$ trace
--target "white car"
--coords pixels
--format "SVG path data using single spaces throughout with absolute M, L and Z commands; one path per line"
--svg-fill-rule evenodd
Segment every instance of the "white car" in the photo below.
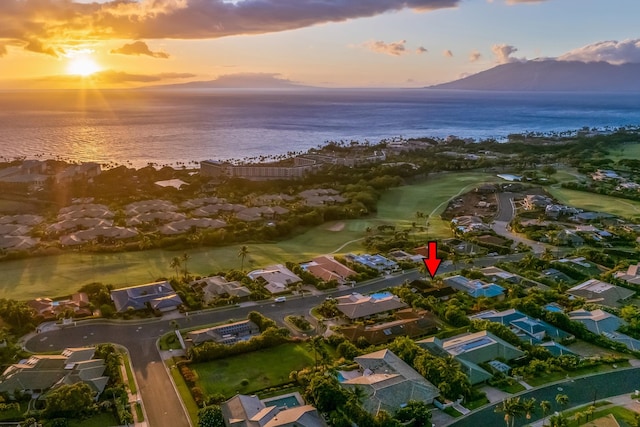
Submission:
M 282 296 L 284 297 L 278 297 L 273 300 L 277 303 L 282 303 L 286 301 L 286 297 Z

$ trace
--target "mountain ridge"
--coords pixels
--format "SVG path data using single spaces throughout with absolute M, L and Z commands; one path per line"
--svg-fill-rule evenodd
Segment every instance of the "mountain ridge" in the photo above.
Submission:
M 532 60 L 506 63 L 464 78 L 427 87 L 431 89 L 466 90 L 508 91 L 572 91 L 617 92 L 640 91 L 640 63 L 630 63 L 615 65 L 605 62 L 591 62 L 544 60 Z

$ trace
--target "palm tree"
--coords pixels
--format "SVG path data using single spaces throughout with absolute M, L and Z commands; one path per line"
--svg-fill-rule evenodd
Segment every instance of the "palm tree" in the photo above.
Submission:
M 182 257 L 181 255 L 181 260 L 183 264 L 184 279 L 187 280 L 188 274 L 187 263 L 190 258 L 190 255 L 187 253 L 183 253 Z
M 552 261 L 555 257 L 553 253 L 549 248 L 545 248 L 544 252 L 541 255 L 541 259 L 544 261 L 548 262 Z
M 179 272 L 181 268 L 182 265 L 181 260 L 179 257 L 173 257 L 170 263 L 170 268 L 174 269 L 176 273 L 176 278 L 180 277 L 179 276 Z
M 531 420 L 531 414 L 535 411 L 535 407 L 536 399 L 532 397 L 532 398 L 528 399 L 524 399 L 521 404 L 527 420 Z
M 542 400 L 539 405 L 542 411 L 543 415 L 542 419 L 542 423 L 544 426 L 544 420 L 546 416 L 546 414 L 550 411 L 551 407 L 551 403 L 547 400 Z
M 569 423 L 567 418 L 561 413 L 557 413 L 549 418 L 549 427 L 568 427 Z
M 244 271 L 244 262 L 246 257 L 249 253 L 249 250 L 247 246 L 245 245 L 243 245 L 240 249 L 237 256 L 241 258 L 241 271 Z
M 321 353 L 323 345 L 324 340 L 322 336 L 314 336 L 308 341 L 308 345 L 310 349 L 314 352 L 315 367 L 316 371 L 318 367 L 318 354 Z
M 501 405 L 495 407 L 495 412 L 501 413 L 500 412 L 504 413 L 504 419 L 507 427 L 511 427 L 514 426 L 516 417 L 521 416 L 524 412 L 523 408 L 519 397 L 510 397 L 502 401 Z
M 569 401 L 569 397 L 565 394 L 557 394 L 555 398 L 556 403 L 561 406 L 565 406 L 567 405 Z

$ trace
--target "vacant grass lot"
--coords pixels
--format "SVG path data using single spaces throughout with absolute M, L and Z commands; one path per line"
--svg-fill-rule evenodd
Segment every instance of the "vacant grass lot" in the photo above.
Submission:
M 635 218 L 640 217 L 640 202 L 612 197 L 593 193 L 578 191 L 562 188 L 553 188 L 551 187 L 547 189 L 552 195 L 562 203 L 589 211 L 605 212 L 627 218 Z
M 251 254 L 245 259 L 245 271 L 275 263 L 300 262 L 324 253 L 361 251 L 366 228 L 384 224 L 395 224 L 408 229 L 416 219 L 415 212 L 420 211 L 431 216 L 428 232 L 417 233 L 411 236 L 417 241 L 435 237 L 451 237 L 449 225 L 438 217 L 452 197 L 470 190 L 480 183 L 496 179 L 492 175 L 479 173 L 450 173 L 437 176 L 421 183 L 392 189 L 385 193 L 378 204 L 378 213 L 369 218 L 331 222 L 321 225 L 290 239 L 275 243 L 246 243 Z M 122 287 L 146 283 L 176 274 L 169 266 L 172 258 L 181 255 L 183 251 L 149 250 L 145 251 L 111 254 L 94 254 L 71 252 L 56 256 L 33 258 L 3 262 L 0 280 L 0 297 L 25 300 L 43 296 L 53 297 L 71 294 L 87 283 L 96 282 Z M 240 259 L 237 255 L 241 244 L 219 248 L 200 248 L 185 250 L 189 254 L 188 269 L 192 274 L 205 275 L 240 267 Z
M 314 356 L 305 343 L 297 343 L 295 344 L 285 344 L 275 347 L 215 361 L 189 365 L 198 376 L 198 385 L 208 394 L 221 393 L 228 398 L 239 392 L 243 394 L 250 394 L 262 389 L 289 382 L 289 373 L 294 370 L 298 370 L 314 365 Z M 243 380 L 248 380 L 248 385 L 242 385 Z

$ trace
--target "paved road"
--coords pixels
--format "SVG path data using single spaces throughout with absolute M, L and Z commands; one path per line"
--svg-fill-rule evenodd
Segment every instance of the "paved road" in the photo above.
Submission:
M 555 395 L 564 394 L 569 397 L 568 407 L 583 405 L 593 401 L 628 393 L 630 394 L 640 388 L 640 368 L 629 368 L 563 382 L 520 394 L 524 398 L 534 397 L 538 403 L 544 400 L 551 402 L 551 413 L 557 410 L 561 411 L 567 408 L 560 408 L 555 402 Z M 504 414 L 495 412 L 496 403 L 472 413 L 447 425 L 453 427 L 499 426 L 504 424 Z M 515 425 L 520 427 L 542 418 L 542 414 L 538 405 L 530 420 L 516 419 Z
M 116 322 L 100 321 L 79 322 L 77 326 L 68 327 L 64 329 L 40 333 L 26 340 L 24 346 L 30 351 L 37 352 L 58 351 L 67 347 L 82 346 L 107 342 L 112 342 L 126 347 L 129 351 L 136 378 L 148 418 L 148 424 L 153 427 L 188 427 L 189 422 L 156 347 L 157 339 L 172 328 L 168 319 L 147 321 Z M 333 291 L 322 295 L 290 298 L 284 303 L 262 302 L 255 305 L 191 313 L 187 316 L 176 320 L 181 328 L 191 327 L 226 321 L 230 319 L 245 319 L 249 312 L 255 310 L 281 322 L 286 315 L 305 313 L 318 304 L 328 295 L 337 296 L 349 294 L 350 290 Z M 354 289 L 362 293 L 374 292 L 388 287 L 401 285 L 405 280 L 413 280 L 421 276 L 417 269 L 392 276 L 376 279 Z
M 516 243 L 522 243 L 532 247 L 534 253 L 539 254 L 543 253 L 548 246 L 533 240 L 522 237 L 513 233 L 508 229 L 508 225 L 515 215 L 515 209 L 512 200 L 516 194 L 507 192 L 497 194 L 498 202 L 498 212 L 492 228 L 496 233 L 514 241 Z M 555 248 L 550 246 L 549 246 L 549 248 Z
M 61 350 L 67 347 L 82 346 L 108 342 L 112 342 L 126 347 L 129 351 L 136 378 L 148 418 L 149 425 L 153 427 L 188 427 L 189 422 L 156 347 L 156 340 L 171 329 L 170 320 L 144 320 L 124 322 L 95 321 L 79 322 L 78 325 L 38 334 L 25 341 L 25 348 L 34 352 L 47 352 Z M 326 296 L 338 297 L 356 291 L 363 293 L 374 292 L 420 278 L 422 274 L 415 269 L 389 276 L 375 279 L 351 289 L 330 291 L 321 295 L 317 295 L 289 298 L 285 303 L 261 302 L 252 305 L 192 313 L 176 320 L 181 328 L 186 328 L 222 322 L 231 319 L 244 320 L 249 312 L 256 310 L 282 324 L 284 317 L 288 315 L 306 313 L 324 300 Z M 500 261 L 511 261 L 521 259 L 522 254 L 504 256 L 480 258 L 474 261 L 473 265 L 479 267 L 492 265 Z M 439 273 L 451 272 L 467 266 L 461 263 L 454 265 L 443 263 L 439 269 Z

